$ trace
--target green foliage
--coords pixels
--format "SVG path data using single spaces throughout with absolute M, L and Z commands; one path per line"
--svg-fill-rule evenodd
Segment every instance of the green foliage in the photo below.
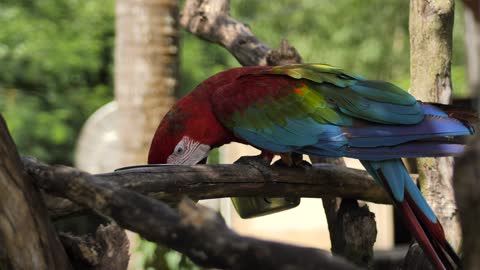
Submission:
M 138 257 L 139 259 L 131 269 L 159 270 L 200 270 L 200 268 L 193 263 L 185 256 L 177 252 L 172 250 L 148 241 L 142 238 L 141 240 L 136 248 L 136 253 L 140 253 Z
M 180 92 L 177 96 L 183 96 L 193 89 L 197 85 L 208 77 L 225 69 L 239 65 L 237 61 L 222 47 L 208 43 L 182 30 L 181 29 L 180 50 L 180 67 L 181 71 L 180 86 Z
M 389 79 L 396 75 L 408 72 L 408 12 L 409 8 L 408 1 L 384 0 L 371 0 L 367 1 L 349 0 L 336 1 L 324 0 L 311 0 L 297 1 L 293 0 L 275 1 L 265 1 L 245 0 L 233 5 L 233 15 L 252 26 L 255 33 L 270 46 L 277 46 L 280 40 L 285 37 L 295 46 L 302 56 L 305 62 L 315 62 L 326 63 L 343 68 L 370 78 Z M 256 9 L 250 8 L 257 3 Z M 266 12 L 271 15 L 265 16 Z
M 21 153 L 37 156 L 46 162 L 72 164 L 72 153 L 79 129 L 88 116 L 100 106 L 112 98 L 111 68 L 114 31 L 113 26 L 113 0 L 103 1 L 89 0 L 77 1 L 44 0 L 40 1 L 6 1 L 0 10 L 0 89 L 0 110 L 4 115 Z

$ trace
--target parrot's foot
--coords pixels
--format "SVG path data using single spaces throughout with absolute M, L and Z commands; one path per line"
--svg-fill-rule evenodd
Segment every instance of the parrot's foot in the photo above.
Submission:
M 267 161 L 260 156 L 243 156 L 238 159 L 238 160 L 234 162 L 234 164 L 253 165 L 260 165 L 267 166 L 271 164 L 269 163 L 271 162 Z
M 281 159 L 274 163 L 275 166 L 287 167 L 291 167 L 293 168 L 297 167 L 302 168 L 309 168 L 313 166 L 308 162 L 304 160 L 302 155 L 297 153 L 283 153 L 285 154 L 280 154 Z
M 234 162 L 234 164 L 252 165 L 256 167 L 259 165 L 265 167 L 265 166 L 269 166 L 272 160 L 274 155 L 271 153 L 267 152 L 263 152 L 259 155 L 255 156 L 244 156 L 240 157 L 237 161 Z

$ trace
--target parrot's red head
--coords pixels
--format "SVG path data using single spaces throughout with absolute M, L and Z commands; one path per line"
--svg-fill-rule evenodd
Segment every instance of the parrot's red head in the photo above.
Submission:
M 181 99 L 166 115 L 158 127 L 151 144 L 148 160 L 149 164 L 180 164 L 191 165 L 199 163 L 207 157 L 208 153 L 212 148 L 217 147 L 235 140 L 234 136 L 230 131 L 223 127 L 216 117 L 212 110 L 211 99 L 215 91 L 237 79 L 238 77 L 268 67 L 243 67 L 228 70 L 217 74 L 204 81 L 188 95 Z
M 167 114 L 161 122 L 153 138 L 149 153 L 148 164 L 175 164 L 194 165 L 206 159 L 210 150 L 223 144 L 230 142 L 230 132 L 225 129 L 218 121 L 212 112 L 207 93 L 198 89 L 189 95 L 180 100 Z

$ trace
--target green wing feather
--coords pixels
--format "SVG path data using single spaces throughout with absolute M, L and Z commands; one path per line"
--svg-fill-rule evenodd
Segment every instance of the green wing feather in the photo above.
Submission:
M 304 110 L 314 110 L 320 115 L 315 115 L 315 118 L 322 118 L 331 123 L 337 124 L 336 121 L 329 121 L 324 118 L 331 118 L 331 114 L 338 114 L 338 109 L 342 113 L 353 117 L 360 118 L 370 121 L 388 124 L 414 124 L 420 122 L 423 118 L 423 113 L 420 105 L 412 95 L 402 89 L 388 82 L 367 80 L 360 76 L 355 74 L 345 72 L 338 68 L 323 64 L 297 64 L 295 65 L 279 66 L 258 72 L 262 74 L 285 75 L 298 80 L 304 80 L 306 87 L 300 107 Z M 331 106 L 326 106 L 326 100 L 337 106 L 337 111 L 333 110 Z

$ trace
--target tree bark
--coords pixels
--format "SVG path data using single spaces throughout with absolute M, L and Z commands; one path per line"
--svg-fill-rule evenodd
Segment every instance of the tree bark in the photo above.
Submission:
M 59 269 L 72 269 L 67 257 L 53 226 L 49 220 L 47 210 L 41 198 L 38 190 L 32 183 L 30 176 L 24 172 L 23 166 L 13 141 L 8 131 L 2 116 L 0 114 L 0 245 L 1 249 L 0 268 L 5 269 L 35 269 L 44 270 Z
M 480 177 L 480 135 L 477 133 L 462 157 L 458 158 L 455 167 L 454 181 L 455 193 L 455 197 L 458 205 L 461 222 L 461 227 L 463 236 L 462 247 L 463 254 L 462 259 L 464 269 L 480 269 L 480 235 L 478 232 L 478 218 L 480 215 L 480 203 L 477 196 L 480 192 L 480 184 L 478 180 Z M 465 0 L 466 37 L 468 72 L 470 90 L 474 97 L 478 97 L 480 93 L 480 78 L 479 74 L 480 70 L 480 2 L 476 0 Z M 477 110 L 480 110 L 480 102 L 477 106 Z
M 454 0 L 434 0 L 430 1 L 418 0 L 411 0 L 410 8 L 411 84 L 410 92 L 417 98 L 427 102 L 450 103 L 451 99 L 452 85 L 451 78 L 452 34 L 454 15 Z M 428 202 L 436 214 L 444 228 L 447 240 L 457 251 L 461 242 L 460 227 L 454 197 L 452 185 L 453 167 L 453 158 L 448 157 L 440 158 L 424 158 L 418 159 L 419 181 L 420 188 Z
M 255 37 L 248 26 L 231 18 L 229 14 L 229 0 L 187 0 L 183 9 L 180 22 L 183 27 L 188 31 L 208 41 L 219 44 L 229 50 L 242 66 L 263 65 L 267 65 L 267 58 L 270 48 Z
M 318 269 L 321 265 L 323 269 L 339 270 L 358 269 L 340 258 L 333 257 L 326 252 L 317 249 L 300 247 L 268 241 L 264 241 L 240 236 L 228 228 L 219 214 L 185 199 L 178 206 L 179 214 L 163 203 L 135 192 L 122 188 L 116 183 L 103 180 L 84 172 L 69 167 L 51 167 L 39 164 L 36 169 L 38 178 L 34 178 L 36 184 L 48 192 L 65 197 L 77 203 L 92 209 L 115 220 L 122 227 L 139 233 L 148 240 L 163 244 L 185 254 L 198 264 L 205 267 L 214 267 L 224 269 L 252 269 L 298 270 Z
M 89 235 L 76 236 L 69 233 L 60 233 L 61 240 L 74 265 L 75 269 L 109 270 L 127 270 L 129 259 L 129 241 L 124 230 L 117 225 L 113 224 L 110 224 L 106 226 L 100 225 L 95 232 L 95 236 Z
M 377 232 L 375 217 L 373 213 L 369 211 L 368 205 L 364 203 L 361 204 L 355 199 L 330 196 L 324 196 L 322 202 L 327 220 L 331 243 L 331 249 L 334 254 L 342 256 L 359 266 L 371 268 L 373 261 L 373 247 L 376 240 Z M 346 167 L 345 161 L 341 158 L 321 158 L 310 156 L 312 162 L 319 163 L 323 163 Z M 375 183 L 379 188 L 379 185 Z
M 195 200 L 237 196 L 256 196 L 261 195 L 277 197 L 287 194 L 305 197 L 314 197 L 335 196 L 389 204 L 391 203 L 389 196 L 365 171 L 324 164 L 318 164 L 310 168 L 283 168 L 270 166 L 262 168 L 245 165 L 207 165 L 185 166 L 158 166 L 133 168 L 105 174 L 98 174 L 96 177 L 146 195 L 153 198 L 168 202 L 174 202 L 186 195 Z M 46 200 L 50 208 L 50 214 L 55 218 L 60 218 L 81 211 L 80 207 L 67 201 L 55 197 L 47 196 Z M 44 165 L 32 159 L 24 159 L 25 167 L 28 172 L 37 178 L 41 179 L 38 169 Z
M 118 105 L 119 112 L 117 134 L 120 140 L 120 166 L 136 164 L 145 164 L 151 140 L 160 120 L 175 102 L 174 94 L 177 88 L 178 66 L 178 0 L 117 0 L 116 5 L 115 76 L 115 99 Z
M 455 191 L 455 195 L 458 205 L 461 221 L 463 237 L 462 249 L 463 255 L 463 269 L 480 269 L 480 235 L 478 232 L 478 218 L 480 215 L 480 203 L 479 199 L 480 189 L 480 160 L 480 136 L 477 134 L 470 144 L 463 156 L 458 159 L 455 165 L 455 174 L 454 179 Z

